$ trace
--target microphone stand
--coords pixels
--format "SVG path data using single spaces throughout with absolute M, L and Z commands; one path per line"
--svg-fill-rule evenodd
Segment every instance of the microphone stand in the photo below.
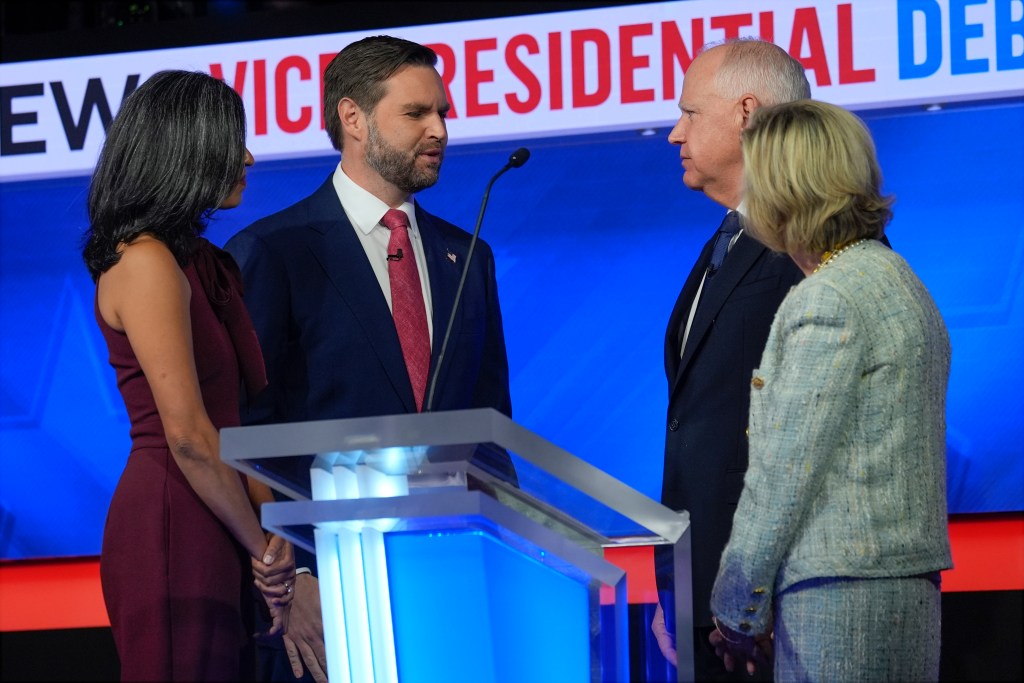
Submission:
M 491 189 L 496 180 L 508 170 L 522 166 L 529 159 L 529 151 L 525 148 L 519 148 L 510 156 L 509 160 L 490 180 L 483 195 L 479 213 L 458 284 L 451 313 L 447 323 L 437 362 L 429 384 L 429 390 L 422 412 L 429 412 L 432 408 L 434 394 L 439 373 L 446 351 L 454 321 L 457 314 L 469 268 L 481 228 L 483 219 Z

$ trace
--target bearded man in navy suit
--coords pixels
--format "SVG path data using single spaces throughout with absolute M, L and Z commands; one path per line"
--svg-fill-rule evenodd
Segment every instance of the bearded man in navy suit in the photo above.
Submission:
M 338 167 L 311 196 L 238 232 L 226 246 L 242 267 L 246 300 L 266 359 L 269 387 L 245 412 L 248 425 L 412 413 L 423 409 L 448 410 L 490 407 L 511 416 L 507 358 L 492 253 L 487 244 L 478 240 L 443 362 L 437 371 L 438 356 L 471 240 L 470 234 L 422 209 L 413 194 L 436 184 L 447 144 L 446 115 L 450 107 L 436 65 L 436 54 L 425 46 L 389 36 L 374 36 L 344 47 L 324 72 L 324 119 L 333 145 L 342 155 Z M 310 574 L 299 574 L 285 647 L 287 662 L 279 654 L 264 675 L 267 680 L 288 680 L 291 674 L 327 680 L 317 581 Z M 426 318 L 429 369 L 407 367 L 400 331 L 391 313 L 395 304 L 388 266 L 402 259 L 415 262 Z M 406 250 L 395 250 L 384 215 L 401 210 L 408 222 Z M 433 401 L 424 396 L 423 376 L 435 376 Z

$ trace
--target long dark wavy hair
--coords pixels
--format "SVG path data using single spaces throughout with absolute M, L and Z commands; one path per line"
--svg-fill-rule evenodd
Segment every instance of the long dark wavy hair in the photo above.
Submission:
M 110 127 L 91 181 L 88 200 L 90 226 L 83 239 L 83 258 L 94 280 L 119 261 L 118 247 L 147 232 L 168 246 L 182 268 L 188 263 L 197 238 L 204 232 L 209 217 L 226 198 L 244 173 L 246 125 L 244 106 L 238 94 L 223 82 L 201 72 L 170 70 L 156 73 L 126 98 Z

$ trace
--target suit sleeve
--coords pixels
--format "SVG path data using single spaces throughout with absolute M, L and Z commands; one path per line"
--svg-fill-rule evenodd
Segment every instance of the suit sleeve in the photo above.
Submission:
M 485 269 L 486 297 L 486 326 L 482 362 L 477 385 L 474 394 L 474 407 L 491 407 L 511 417 L 512 411 L 509 383 L 509 368 L 500 307 L 493 252 L 488 247 L 480 250 Z M 480 243 L 478 247 L 486 247 L 485 243 Z
M 783 303 L 762 360 L 762 369 L 756 370 L 751 396 L 750 463 L 734 519 L 732 533 L 723 555 L 711 599 L 711 611 L 728 627 L 748 634 L 764 633 L 769 628 L 775 579 L 804 519 L 815 505 L 825 473 L 831 465 L 841 431 L 855 400 L 860 354 L 856 325 L 844 300 L 832 287 L 815 287 L 808 298 L 795 292 L 799 299 Z
M 244 230 L 233 237 L 225 246 L 238 263 L 242 273 L 244 288 L 244 300 L 249 311 L 260 343 L 267 369 L 268 387 L 256 397 L 246 399 L 242 408 L 242 422 L 247 425 L 281 422 L 286 419 L 282 411 L 283 392 L 282 385 L 285 369 L 290 313 L 290 292 L 287 272 L 279 255 L 259 236 L 248 230 Z

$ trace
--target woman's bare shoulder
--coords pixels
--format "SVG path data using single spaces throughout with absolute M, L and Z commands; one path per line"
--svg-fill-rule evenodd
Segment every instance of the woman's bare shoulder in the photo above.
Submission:
M 111 327 L 118 330 L 123 330 L 123 315 L 131 306 L 133 301 L 141 299 L 147 301 L 147 306 L 155 306 L 164 300 L 187 301 L 190 296 L 190 288 L 186 277 L 169 248 L 155 237 L 143 234 L 126 244 L 119 245 L 118 252 L 120 256 L 118 262 L 100 276 L 98 283 L 98 302 L 102 316 Z

